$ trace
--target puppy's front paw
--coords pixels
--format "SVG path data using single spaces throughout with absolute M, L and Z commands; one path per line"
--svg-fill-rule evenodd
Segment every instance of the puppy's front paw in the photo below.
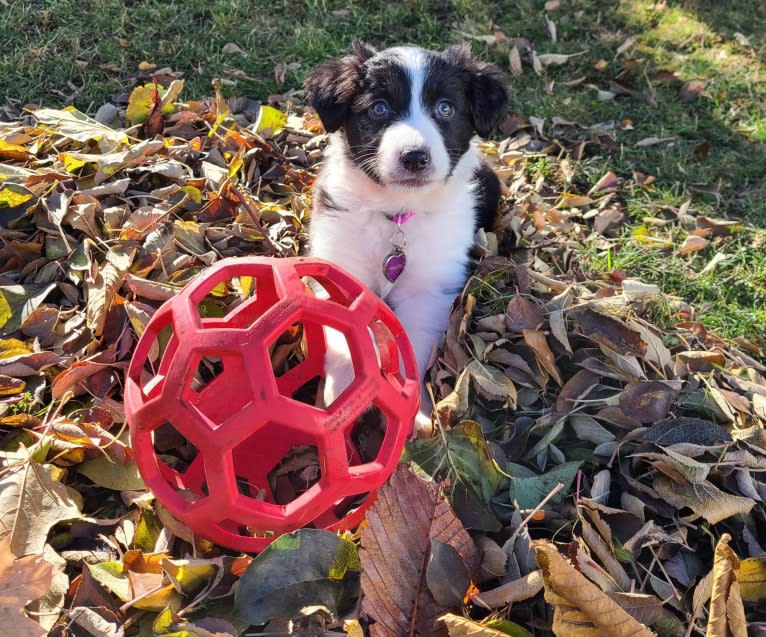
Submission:
M 411 437 L 412 439 L 423 438 L 427 438 L 433 436 L 435 428 L 432 418 L 431 413 L 420 410 L 416 416 Z

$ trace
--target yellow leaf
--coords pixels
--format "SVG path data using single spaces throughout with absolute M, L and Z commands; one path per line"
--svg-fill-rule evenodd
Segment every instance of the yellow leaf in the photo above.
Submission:
M 728 544 L 732 537 L 728 533 L 724 533 L 716 546 L 714 558 L 712 591 L 706 637 L 747 637 L 747 623 L 737 577 L 739 569 L 739 560 Z
M 13 208 L 22 205 L 32 199 L 34 195 L 26 188 L 17 184 L 7 183 L 0 187 L 0 208 Z
M 196 187 L 187 185 L 180 188 L 179 191 L 183 192 L 189 196 L 195 203 L 200 204 L 202 200 L 202 194 L 200 190 Z
M 7 359 L 16 356 L 29 354 L 32 351 L 30 347 L 22 341 L 11 338 L 0 340 L 0 359 Z
M 209 582 L 220 568 L 220 564 L 214 560 L 208 559 L 196 559 L 176 560 L 166 559 L 162 561 L 162 567 L 178 591 L 188 595 L 192 595 L 198 592 Z
M 237 174 L 244 164 L 245 146 L 240 146 L 237 151 L 232 158 L 229 164 L 228 169 L 228 174 L 231 179 Z
M 173 584 L 167 584 L 144 596 L 135 600 L 130 605 L 138 609 L 159 612 L 166 608 L 179 609 L 183 600 L 180 595 L 176 590 Z
M 0 158 L 16 160 L 20 160 L 22 161 L 30 157 L 30 154 L 25 147 L 15 144 L 9 143 L 1 139 L 0 140 Z
M 754 602 L 766 599 L 766 560 L 759 558 L 746 558 L 741 561 L 738 579 L 739 581 L 741 598 L 745 601 Z
M 4 294 L 0 291 L 0 329 L 4 326 L 12 316 L 13 312 L 11 307 Z
M 136 87 L 129 96 L 129 100 L 126 112 L 126 118 L 130 126 L 144 123 L 148 118 L 154 106 L 152 98 L 152 92 L 155 86 L 152 82 L 144 85 Z M 161 104 L 161 109 L 163 114 L 168 114 L 174 112 L 175 108 L 171 100 L 178 96 L 183 85 L 172 85 L 173 91 L 166 98 L 167 90 L 160 84 L 156 86 Z
M 66 171 L 71 174 L 76 174 L 88 163 L 80 158 L 77 158 L 68 153 L 62 153 L 59 158 L 62 160 Z
M 270 130 L 272 135 L 279 133 L 283 129 L 287 122 L 287 115 L 272 107 L 263 105 L 261 107 L 258 118 L 255 125 L 256 132 L 263 133 Z

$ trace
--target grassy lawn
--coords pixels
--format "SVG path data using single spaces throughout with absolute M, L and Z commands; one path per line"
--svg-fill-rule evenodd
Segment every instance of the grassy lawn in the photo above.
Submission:
M 509 54 L 516 38 L 526 38 L 539 54 L 582 54 L 536 73 L 529 65 L 512 81 L 512 111 L 524 118 L 541 118 L 547 139 L 558 137 L 554 117 L 573 122 L 562 134 L 571 142 L 606 132 L 617 142 L 609 149 L 589 142 L 568 188 L 583 193 L 609 170 L 628 181 L 636 171 L 656 178 L 649 188 L 622 188 L 618 196 L 632 224 L 619 239 L 585 245 L 582 256 L 585 269 L 598 273 L 621 269 L 629 276 L 660 283 L 664 291 L 692 301 L 699 317 L 725 335 L 759 340 L 766 328 L 766 243 L 762 230 L 766 222 L 766 4 L 760 2 L 717 3 L 712 0 L 651 2 L 647 0 L 563 0 L 560 4 L 538 0 L 428 0 L 344 2 L 329 0 L 187 0 L 180 2 L 153 0 L 9 0 L 0 10 L 0 96 L 48 106 L 71 104 L 91 113 L 114 94 L 127 93 L 138 80 L 141 61 L 184 73 L 186 98 L 210 95 L 212 78 L 223 78 L 227 94 L 259 97 L 298 89 L 307 70 L 316 62 L 347 51 L 352 34 L 380 46 L 407 41 L 436 48 L 471 36 L 505 35 L 497 43 L 475 38 L 474 53 L 509 68 Z M 709 216 L 740 218 L 750 223 L 735 238 L 688 256 L 673 250 L 686 235 L 681 224 L 659 226 L 651 220 L 669 216 L 688 200 L 693 209 Z M 637 242 L 642 227 L 662 241 Z M 546 28 L 545 15 L 555 24 L 555 42 Z M 699 94 L 684 84 L 699 79 Z M 284 69 L 283 81 L 276 80 L 276 67 Z

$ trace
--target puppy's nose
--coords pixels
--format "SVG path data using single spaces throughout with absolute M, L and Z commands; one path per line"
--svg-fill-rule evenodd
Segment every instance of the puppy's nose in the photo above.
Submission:
M 428 151 L 421 149 L 411 149 L 401 153 L 400 160 L 404 167 L 411 172 L 417 172 L 426 168 L 430 162 L 430 155 Z

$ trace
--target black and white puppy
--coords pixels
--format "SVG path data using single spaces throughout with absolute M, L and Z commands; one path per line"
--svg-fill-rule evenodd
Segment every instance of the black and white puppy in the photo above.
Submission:
M 456 46 L 439 53 L 408 46 L 378 51 L 357 40 L 352 55 L 319 66 L 309 76 L 305 84 L 308 103 L 316 110 L 330 138 L 315 188 L 314 207 L 309 234 L 310 254 L 340 265 L 383 298 L 396 313 L 411 341 L 422 378 L 435 343 L 442 338 L 447 326 L 451 303 L 466 281 L 470 250 L 477 227 L 489 227 L 497 208 L 500 191 L 499 182 L 491 169 L 482 163 L 474 135 L 487 136 L 506 110 L 508 95 L 499 67 L 472 59 L 469 46 Z M 325 400 L 331 402 L 351 380 L 341 357 L 328 357 Z

